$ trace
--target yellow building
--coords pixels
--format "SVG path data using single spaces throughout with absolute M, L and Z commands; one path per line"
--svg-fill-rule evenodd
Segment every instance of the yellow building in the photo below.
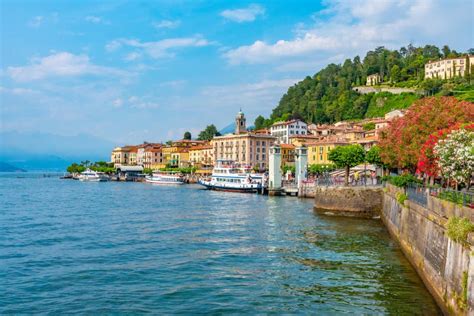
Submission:
M 307 144 L 308 143 L 314 142 L 319 140 L 323 137 L 312 135 L 297 135 L 293 136 L 290 136 L 290 144 L 294 145 L 296 147 L 300 147 Z
M 188 152 L 190 147 L 201 145 L 205 143 L 204 141 L 190 140 L 178 140 L 180 141 L 175 141 L 171 143 L 171 145 L 164 146 L 162 149 L 162 168 L 167 166 L 166 165 L 176 166 L 176 161 L 185 161 L 189 162 L 189 156 L 185 159 L 181 159 L 180 155 L 171 156 L 175 153 L 182 153 L 182 149 L 187 149 L 185 153 L 189 155 Z
M 425 79 L 431 79 L 435 78 L 444 79 L 449 79 L 455 77 L 464 77 L 466 72 L 466 67 L 468 72 L 472 70 L 474 66 L 474 56 L 461 56 L 463 57 L 443 59 L 435 61 L 431 61 L 425 64 Z
M 208 144 L 204 145 L 194 146 L 189 149 L 189 158 L 191 165 L 195 166 L 199 168 L 204 167 L 209 167 L 213 166 L 214 162 L 213 154 L 214 152 L 212 145 Z
M 171 154 L 171 160 L 167 164 L 171 167 L 177 167 L 181 168 L 190 166 L 189 155 L 189 149 L 187 148 L 177 148 L 179 149 Z
M 281 152 L 281 166 L 290 165 L 294 165 L 295 161 L 295 146 L 291 144 L 280 144 Z
M 111 154 L 111 162 L 114 163 L 114 166 L 121 165 L 131 165 L 136 164 L 137 152 L 138 147 L 136 146 L 124 146 L 122 147 L 118 147 L 114 148 Z
M 331 150 L 339 146 L 344 146 L 350 143 L 344 139 L 333 139 L 331 140 L 323 140 L 311 143 L 306 144 L 308 151 L 308 165 L 315 164 L 330 164 L 333 162 L 328 159 L 328 155 Z

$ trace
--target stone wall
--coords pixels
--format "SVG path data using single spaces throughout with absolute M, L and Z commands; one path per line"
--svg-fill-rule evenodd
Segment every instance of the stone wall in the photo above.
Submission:
M 416 270 L 435 299 L 446 314 L 459 315 L 474 315 L 474 254 L 472 250 L 474 245 L 474 236 L 469 236 L 468 245 L 464 246 L 449 239 L 446 233 L 446 223 L 451 216 L 460 216 L 467 217 L 473 220 L 474 211 L 465 207 L 458 206 L 453 203 L 429 196 L 426 208 L 406 199 L 402 206 L 397 199 L 397 193 L 404 193 L 402 189 L 387 185 L 383 199 L 383 208 L 381 216 L 390 233 L 400 244 L 403 251 Z
M 364 187 L 315 187 L 314 192 L 315 202 L 314 209 L 316 212 L 328 215 L 335 215 L 361 217 L 365 217 L 370 218 L 379 215 L 382 209 L 383 193 L 382 188 Z

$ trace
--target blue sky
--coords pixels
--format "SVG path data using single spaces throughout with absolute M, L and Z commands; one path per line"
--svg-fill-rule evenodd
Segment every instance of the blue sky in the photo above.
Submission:
M 1 2 L 1 68 L 0 72 L 1 132 L 40 132 L 67 136 L 85 133 L 121 144 L 139 143 L 143 141 L 163 141 L 180 138 L 187 129 L 195 135 L 210 122 L 221 128 L 233 121 L 234 114 L 242 107 L 250 122 L 259 114 L 268 115 L 289 86 L 332 62 L 338 63 L 381 45 L 391 48 L 398 48 L 411 42 L 415 45 L 435 44 L 440 46 L 447 44 L 458 51 L 465 51 L 473 45 L 473 1 L 399 0 L 333 1 L 87 1 L 5 1 Z

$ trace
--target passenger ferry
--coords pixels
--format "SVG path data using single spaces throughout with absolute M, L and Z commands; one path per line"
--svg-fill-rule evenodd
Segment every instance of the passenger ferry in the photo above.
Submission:
M 96 182 L 104 182 L 109 180 L 109 177 L 105 174 L 102 172 L 97 172 L 92 170 L 88 168 L 83 172 L 79 174 L 77 178 L 81 181 Z
M 264 177 L 262 174 L 251 173 L 253 169 L 249 166 L 240 166 L 229 160 L 218 160 L 217 165 L 213 170 L 211 177 L 208 179 L 199 180 L 198 183 L 208 189 L 213 190 L 256 193 L 262 188 Z
M 181 185 L 185 182 L 184 181 L 183 177 L 177 174 L 168 173 L 162 172 L 153 172 L 151 176 L 146 176 L 144 180 L 148 183 L 156 184 L 175 185 Z

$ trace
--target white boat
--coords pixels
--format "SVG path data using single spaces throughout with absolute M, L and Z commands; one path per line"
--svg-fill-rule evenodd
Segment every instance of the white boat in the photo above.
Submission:
M 109 180 L 109 177 L 105 174 L 102 172 L 97 172 L 92 170 L 88 168 L 83 172 L 79 174 L 78 178 L 80 181 L 97 182 L 104 182 Z
M 185 182 L 182 176 L 176 174 L 160 172 L 153 172 L 151 176 L 146 176 L 144 180 L 148 183 L 156 184 L 175 185 L 181 185 Z
M 252 173 L 252 168 L 249 166 L 240 166 L 229 160 L 218 160 L 217 165 L 213 170 L 211 177 L 208 179 L 199 180 L 198 183 L 208 189 L 213 190 L 239 192 L 244 192 L 255 193 L 261 190 L 264 179 L 264 175 L 262 174 Z

